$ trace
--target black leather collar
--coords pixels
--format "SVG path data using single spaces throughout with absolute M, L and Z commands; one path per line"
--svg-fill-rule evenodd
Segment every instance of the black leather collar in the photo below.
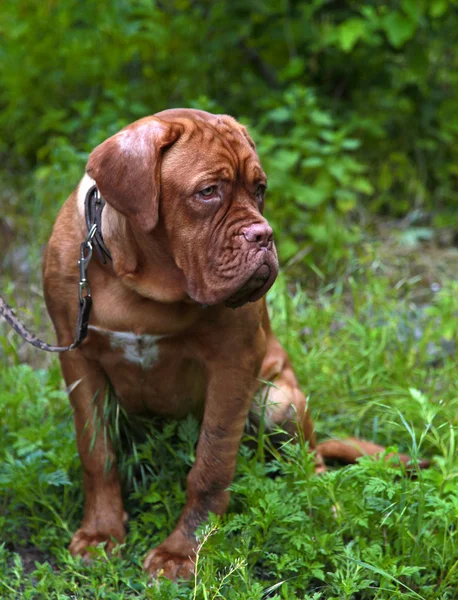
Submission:
M 96 229 L 92 239 L 92 243 L 103 264 L 107 264 L 107 259 L 111 260 L 112 259 L 111 255 L 104 242 L 102 234 L 102 225 L 101 221 L 102 213 L 105 205 L 105 201 L 101 195 L 96 185 L 94 185 L 87 192 L 85 200 L 85 217 L 88 234 L 95 223 Z

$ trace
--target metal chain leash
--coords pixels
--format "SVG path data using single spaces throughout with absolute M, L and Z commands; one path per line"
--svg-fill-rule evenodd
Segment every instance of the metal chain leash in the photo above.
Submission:
M 91 290 L 87 276 L 87 270 L 93 254 L 93 245 L 92 241 L 97 231 L 97 224 L 93 223 L 89 231 L 85 240 L 80 244 L 80 257 L 77 262 L 79 270 L 78 304 L 78 312 L 74 342 L 68 346 L 58 346 L 48 344 L 30 332 L 20 319 L 15 315 L 13 310 L 0 295 L 0 314 L 23 339 L 35 347 L 48 352 L 63 352 L 72 350 L 79 346 L 87 336 L 89 318 L 92 306 Z

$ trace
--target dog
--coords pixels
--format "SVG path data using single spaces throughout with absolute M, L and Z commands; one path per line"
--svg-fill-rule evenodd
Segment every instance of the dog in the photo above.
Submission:
M 261 386 L 267 398 L 262 416 L 268 429 L 280 427 L 293 437 L 298 431 L 316 453 L 316 472 L 324 470 L 323 458 L 336 457 L 352 463 L 363 454 L 382 452 L 383 447 L 357 440 L 326 442 L 317 446 L 310 413 L 288 357 L 271 329 L 265 298 L 279 271 L 272 228 L 262 214 L 267 181 L 253 142 L 245 127 L 229 116 L 188 109 L 170 109 L 134 122 L 96 147 L 90 155 L 84 177 L 59 212 L 45 253 L 43 275 L 46 302 L 60 345 L 71 343 L 77 318 L 78 261 L 80 244 L 87 234 L 85 199 L 95 185 L 105 202 L 101 219 L 101 235 L 111 258 L 95 257 L 88 268 L 93 304 L 87 338 L 78 349 L 60 354 L 61 367 L 73 408 L 77 445 L 82 464 L 85 505 L 83 521 L 70 542 L 71 554 L 90 557 L 90 547 L 105 542 L 108 552 L 125 538 L 125 517 L 114 449 L 103 428 L 97 425 L 108 384 L 127 413 L 179 418 L 191 413 L 202 420 L 194 464 L 187 477 L 187 502 L 173 532 L 145 558 L 144 567 L 152 576 L 161 574 L 170 579 L 191 577 L 197 544 L 195 532 L 210 513 L 225 513 L 242 433 L 249 415 L 259 421 L 261 409 L 252 400 Z

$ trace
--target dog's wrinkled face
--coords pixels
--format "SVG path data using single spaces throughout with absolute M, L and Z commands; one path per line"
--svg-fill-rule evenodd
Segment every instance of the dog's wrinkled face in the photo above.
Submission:
M 99 146 L 90 156 L 87 171 L 96 181 L 107 202 L 129 218 L 136 227 L 153 235 L 156 226 L 166 229 L 170 254 L 185 276 L 188 297 L 201 304 L 212 305 L 223 303 L 234 308 L 261 298 L 273 284 L 278 272 L 278 261 L 271 228 L 262 215 L 266 179 L 253 145 L 245 129 L 231 117 L 184 109 L 173 109 L 134 123 Z
M 233 308 L 260 299 L 273 284 L 278 272 L 278 264 L 272 229 L 262 215 L 266 178 L 252 144 L 241 126 L 228 117 L 221 117 L 211 122 L 195 121 L 166 153 L 163 160 L 161 175 L 161 210 L 177 264 L 184 273 L 187 283 L 189 296 L 199 303 L 212 305 L 224 302 Z

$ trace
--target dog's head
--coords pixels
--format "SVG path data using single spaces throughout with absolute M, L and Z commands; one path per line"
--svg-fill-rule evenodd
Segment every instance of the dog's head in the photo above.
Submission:
M 261 298 L 273 284 L 278 272 L 278 263 L 271 227 L 262 215 L 266 180 L 253 143 L 245 128 L 230 117 L 186 109 L 172 109 L 135 122 L 101 144 L 90 155 L 86 171 L 96 182 L 107 203 L 127 217 L 134 229 L 153 236 L 156 228 L 164 228 L 170 255 L 185 277 L 188 297 L 199 303 L 209 305 L 223 303 L 234 308 Z

